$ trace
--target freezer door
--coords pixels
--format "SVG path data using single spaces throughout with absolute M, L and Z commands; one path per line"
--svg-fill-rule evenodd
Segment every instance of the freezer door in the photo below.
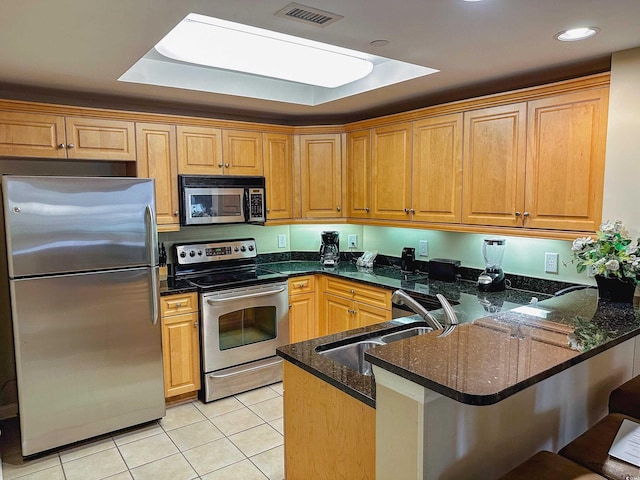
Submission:
M 15 278 L 59 273 L 89 271 L 157 264 L 157 240 L 153 181 L 148 179 L 122 178 L 41 177 L 3 176 L 2 181 L 2 190 L 5 215 L 9 276 Z
M 165 412 L 160 323 L 153 318 L 152 290 L 156 278 L 149 267 L 117 271 L 14 280 L 10 281 L 15 345 L 20 419 L 23 455 L 29 455 L 98 435 L 163 417 Z

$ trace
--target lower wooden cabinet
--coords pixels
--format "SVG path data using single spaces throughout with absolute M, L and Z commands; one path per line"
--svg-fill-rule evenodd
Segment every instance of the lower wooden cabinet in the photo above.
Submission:
M 289 280 L 289 324 L 290 342 L 294 343 L 314 338 L 318 336 L 317 320 L 317 307 L 315 287 L 315 276 L 306 276 L 302 277 L 296 277 Z
M 200 387 L 199 322 L 198 324 L 197 293 L 163 296 L 161 300 L 162 322 L 162 342 L 165 392 L 165 398 L 173 397 L 198 391 Z

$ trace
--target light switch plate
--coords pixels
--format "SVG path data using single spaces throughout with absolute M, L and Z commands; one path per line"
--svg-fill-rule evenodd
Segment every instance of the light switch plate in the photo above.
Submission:
M 286 235 L 284 234 L 279 234 L 277 238 L 278 238 L 278 248 L 285 248 L 286 246 Z

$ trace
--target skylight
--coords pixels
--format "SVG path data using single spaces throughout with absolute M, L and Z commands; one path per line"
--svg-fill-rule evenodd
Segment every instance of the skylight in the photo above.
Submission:
M 434 73 L 438 70 L 305 39 L 197 14 L 191 13 L 177 25 L 151 50 L 118 79 L 124 81 L 203 91 L 308 105 L 316 105 Z

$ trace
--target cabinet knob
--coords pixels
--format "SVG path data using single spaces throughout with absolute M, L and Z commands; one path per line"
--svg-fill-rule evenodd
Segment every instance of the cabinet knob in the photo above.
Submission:
M 178 308 L 182 307 L 182 303 L 180 302 L 176 302 L 175 306 Z
M 521 212 L 517 211 L 515 213 L 515 217 L 519 217 L 521 216 Z
M 409 209 L 405 208 L 404 207 L 404 212 L 408 214 L 409 213 Z
M 530 213 L 528 212 L 524 212 L 523 216 L 525 217 L 529 217 L 530 215 Z
M 411 208 L 413 209 L 410 209 L 410 213 L 413 214 L 415 214 L 415 209 Z
M 267 213 L 270 213 L 270 209 L 268 207 L 266 210 Z
M 222 168 L 224 166 L 223 163 L 219 163 L 218 166 L 220 168 Z
M 69 143 L 67 147 L 68 149 L 72 149 L 76 146 L 72 143 L 71 143 L 70 144 Z
M 339 213 L 341 211 L 341 207 L 339 206 L 337 206 L 336 209 Z
M 354 289 L 350 289 L 350 292 L 352 295 L 356 293 L 355 292 Z
M 199 326 L 199 322 L 197 321 L 195 321 L 194 324 L 194 328 L 197 328 Z
M 63 149 L 67 148 L 66 147 L 66 144 L 64 143 L 62 143 L 58 145 L 58 148 Z
M 229 168 L 230 166 L 229 162 L 228 164 L 227 162 L 225 165 L 225 168 Z
M 292 304 L 289 304 L 288 307 L 290 310 L 292 308 Z
M 175 215 L 176 217 L 179 215 L 179 211 L 175 211 L 174 213 L 174 217 Z
M 366 213 L 367 213 L 371 210 L 367 207 L 364 208 L 366 209 L 364 209 Z

